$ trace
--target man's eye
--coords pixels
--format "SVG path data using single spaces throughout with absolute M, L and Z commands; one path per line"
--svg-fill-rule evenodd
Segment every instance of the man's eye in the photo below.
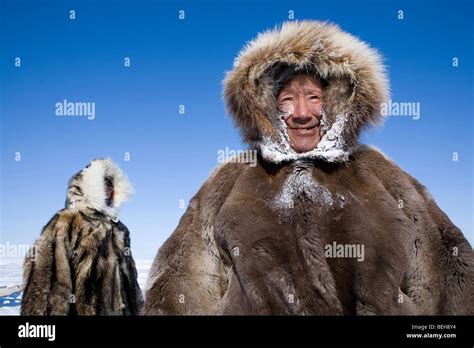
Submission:
M 314 100 L 321 100 L 321 97 L 317 95 L 313 95 L 309 97 L 311 98 L 309 99 Z
M 290 100 L 294 99 L 290 96 L 286 97 L 285 97 L 281 99 L 280 98 L 280 102 L 292 101 Z

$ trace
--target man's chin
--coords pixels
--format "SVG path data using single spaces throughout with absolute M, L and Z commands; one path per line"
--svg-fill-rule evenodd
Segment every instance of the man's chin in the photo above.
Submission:
M 313 144 L 315 145 L 292 145 L 292 149 L 298 153 L 302 153 L 309 152 L 315 149 L 316 148 L 318 143 Z
M 299 153 L 303 153 L 308 152 L 314 150 L 317 146 L 319 142 L 319 137 L 315 138 L 309 138 L 303 137 L 305 138 L 292 139 L 290 136 L 290 145 L 295 152 Z
M 319 128 L 320 127 L 316 127 L 310 130 L 298 130 L 288 129 L 287 134 L 289 139 L 290 145 L 295 152 L 299 153 L 303 153 L 311 151 L 315 149 L 320 141 Z

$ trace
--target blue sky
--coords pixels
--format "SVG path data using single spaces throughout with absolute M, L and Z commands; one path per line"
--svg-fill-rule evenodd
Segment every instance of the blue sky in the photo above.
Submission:
M 378 147 L 427 187 L 439 205 L 473 244 L 473 65 L 473 1 L 366 1 L 358 2 L 270 1 L 41 1 L 1 0 L 0 68 L 1 84 L 1 239 L 3 243 L 32 243 L 51 216 L 64 205 L 67 180 L 95 157 L 111 157 L 122 167 L 134 184 L 135 194 L 122 210 L 121 219 L 131 229 L 133 251 L 136 258 L 152 258 L 163 241 L 171 234 L 185 210 L 179 204 L 181 199 L 187 203 L 217 164 L 217 151 L 224 148 L 241 149 L 245 146 L 227 113 L 221 97 L 221 82 L 241 47 L 259 32 L 288 20 L 288 11 L 293 10 L 297 19 L 330 20 L 378 49 L 385 58 L 390 78 L 393 101 L 421 103 L 421 117 L 417 120 L 407 117 L 389 117 L 384 127 L 365 134 L 362 141 Z M 55 104 L 63 99 L 96 103 L 96 119 L 55 117 Z M 131 67 L 123 67 L 124 57 L 131 57 Z M 76 20 L 69 20 L 69 10 L 76 10 Z M 185 10 L 185 20 L 178 20 L 178 10 Z M 459 57 L 459 67 L 452 67 L 452 57 Z M 404 20 L 397 19 L 397 10 L 404 10 Z M 15 67 L 15 57 L 21 57 L 21 67 Z M 20 152 L 23 160 L 15 162 L 15 152 Z M 130 152 L 131 161 L 123 161 L 125 152 Z M 179 105 L 185 105 L 185 115 L 179 114 Z M 452 161 L 453 152 L 459 153 L 459 161 Z

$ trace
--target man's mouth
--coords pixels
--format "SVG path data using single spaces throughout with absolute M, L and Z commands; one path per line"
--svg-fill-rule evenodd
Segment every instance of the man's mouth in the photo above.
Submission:
M 317 131 L 318 125 L 313 125 L 315 126 L 307 127 L 288 127 L 288 128 L 291 132 L 292 133 L 301 136 L 307 136 L 314 135 L 315 131 Z

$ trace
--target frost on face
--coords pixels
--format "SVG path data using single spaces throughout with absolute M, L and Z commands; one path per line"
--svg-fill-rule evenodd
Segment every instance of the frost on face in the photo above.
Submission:
M 314 150 L 302 153 L 298 153 L 292 149 L 287 135 L 285 118 L 291 111 L 290 110 L 282 112 L 274 122 L 278 130 L 279 138 L 277 142 L 270 137 L 264 137 L 259 145 L 260 152 L 265 159 L 274 163 L 280 163 L 284 161 L 291 161 L 299 159 L 322 159 L 331 162 L 342 162 L 347 161 L 350 154 L 350 150 L 347 146 L 342 135 L 347 121 L 347 116 L 343 114 L 337 116 L 333 124 L 329 129 L 329 123 L 324 112 L 321 121 L 321 130 L 324 135 Z
M 312 171 L 312 166 L 296 165 L 291 173 L 287 178 L 281 190 L 271 203 L 271 207 L 279 211 L 292 210 L 295 205 L 295 199 L 299 197 L 304 197 L 313 203 L 321 206 L 332 207 L 334 203 L 333 197 L 331 193 L 328 189 L 317 182 L 313 176 Z

